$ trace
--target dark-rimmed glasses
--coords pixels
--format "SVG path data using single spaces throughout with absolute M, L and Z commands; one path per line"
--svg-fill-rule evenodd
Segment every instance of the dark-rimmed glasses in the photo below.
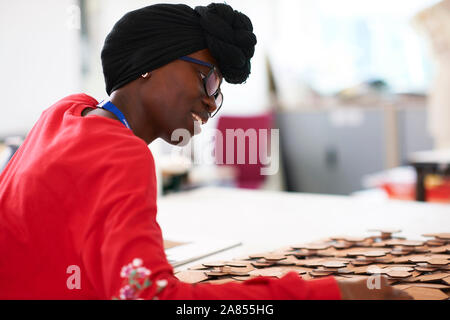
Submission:
M 205 92 L 209 98 L 213 96 L 217 108 L 213 114 L 209 113 L 211 118 L 217 114 L 221 107 L 223 103 L 223 95 L 220 89 L 220 87 L 222 80 L 217 71 L 216 67 L 210 63 L 195 59 L 187 56 L 182 56 L 184 57 L 178 58 L 185 61 L 194 63 L 208 67 L 210 69 L 207 75 L 205 76 L 201 73 Z

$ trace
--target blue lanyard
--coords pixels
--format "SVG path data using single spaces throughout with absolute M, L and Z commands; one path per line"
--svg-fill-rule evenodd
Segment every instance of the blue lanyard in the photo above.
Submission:
M 127 128 L 131 130 L 131 128 L 128 123 L 125 117 L 121 111 L 110 101 L 109 100 L 105 100 L 96 106 L 102 108 L 111 112 L 116 115 L 116 116 Z

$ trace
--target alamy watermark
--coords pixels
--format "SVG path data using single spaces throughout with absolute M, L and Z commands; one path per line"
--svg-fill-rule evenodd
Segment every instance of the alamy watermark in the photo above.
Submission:
M 66 270 L 66 273 L 71 275 L 67 277 L 66 284 L 66 285 L 69 290 L 77 289 L 81 289 L 81 271 L 79 266 L 77 265 L 69 265 Z
M 370 266 L 367 268 L 367 272 L 371 274 L 368 278 L 366 283 L 369 290 L 380 289 L 381 289 L 382 273 L 382 269 L 376 266 Z
M 202 135 L 206 136 L 206 143 L 196 143 L 196 139 L 192 139 L 190 132 L 182 128 L 173 131 L 171 138 L 172 141 L 177 142 L 177 146 L 183 147 L 182 149 L 176 148 L 172 148 L 171 155 L 176 156 L 181 154 L 187 158 L 192 159 L 193 164 L 220 165 L 245 164 L 260 165 L 260 175 L 273 175 L 277 173 L 279 169 L 279 129 L 255 129 L 251 128 L 246 130 L 240 129 L 226 129 L 225 134 L 221 131 L 217 129 L 202 129 Z

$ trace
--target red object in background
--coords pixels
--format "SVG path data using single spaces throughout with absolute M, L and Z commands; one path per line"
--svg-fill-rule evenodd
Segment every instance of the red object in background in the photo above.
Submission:
M 389 198 L 400 200 L 415 200 L 415 184 L 409 183 L 385 183 L 380 186 L 387 192 Z
M 266 179 L 266 175 L 261 175 L 261 169 L 265 166 L 261 160 L 261 154 L 271 156 L 267 152 L 270 147 L 270 131 L 273 121 L 273 114 L 271 112 L 255 116 L 223 116 L 219 118 L 217 128 L 222 133 L 223 143 L 219 143 L 216 136 L 216 163 L 219 164 L 227 165 L 227 158 L 228 152 L 234 151 L 234 157 L 231 165 L 237 169 L 237 179 L 236 183 L 239 188 L 257 189 L 261 187 Z M 245 145 L 238 150 L 238 138 L 234 137 L 234 150 L 231 145 L 227 146 L 226 129 L 232 129 L 235 133 L 237 129 L 241 129 L 245 132 L 250 129 L 254 129 L 256 134 L 256 139 L 252 140 L 256 145 L 251 146 L 249 137 L 245 137 Z M 238 152 L 245 152 L 245 160 L 243 164 L 238 163 Z M 262 140 L 261 129 L 267 130 L 267 144 Z M 249 152 L 256 157 L 256 163 L 250 163 L 251 158 Z
M 450 177 L 444 177 L 440 176 L 432 175 L 433 177 L 434 183 L 430 181 L 426 178 L 425 180 L 425 184 L 426 200 L 429 202 L 435 202 L 450 203 Z
M 450 178 L 440 178 L 438 183 L 430 183 L 426 178 L 425 183 L 425 189 L 427 202 L 450 203 Z M 416 200 L 416 187 L 415 183 L 386 182 L 380 186 L 387 192 L 389 198 L 400 200 Z

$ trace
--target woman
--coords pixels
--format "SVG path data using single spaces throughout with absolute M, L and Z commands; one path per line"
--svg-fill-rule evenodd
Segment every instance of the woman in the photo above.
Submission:
M 290 273 L 279 279 L 261 277 L 240 283 L 190 285 L 177 280 L 165 256 L 161 231 L 156 221 L 156 186 L 154 162 L 147 145 L 158 137 L 172 143 L 171 135 L 175 129 L 184 129 L 194 135 L 194 122 L 206 122 L 221 106 L 223 99 L 220 87 L 223 78 L 230 83 L 242 83 L 250 75 L 250 63 L 256 41 L 249 18 L 224 4 L 214 4 L 193 9 L 184 5 L 158 4 L 130 12 L 118 21 L 106 39 L 102 53 L 102 63 L 109 99 L 102 103 L 84 94 L 71 95 L 59 101 L 44 112 L 0 177 L 0 299 L 304 299 L 401 298 L 405 296 L 383 283 L 382 289 L 369 291 L 364 282 L 338 282 L 332 277 L 305 282 L 295 273 Z

